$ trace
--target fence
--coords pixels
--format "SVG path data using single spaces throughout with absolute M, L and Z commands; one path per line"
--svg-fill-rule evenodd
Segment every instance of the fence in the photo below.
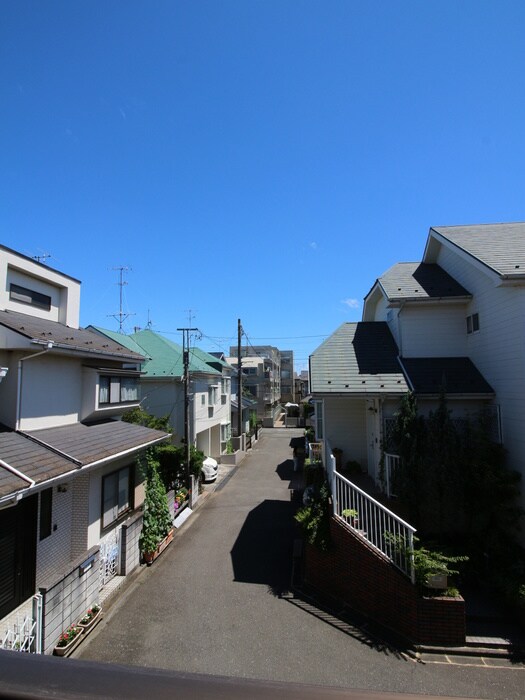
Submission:
M 42 594 L 35 594 L 29 602 L 31 610 L 27 610 L 27 602 L 17 611 L 9 617 L 8 626 L 0 640 L 0 649 L 42 654 Z

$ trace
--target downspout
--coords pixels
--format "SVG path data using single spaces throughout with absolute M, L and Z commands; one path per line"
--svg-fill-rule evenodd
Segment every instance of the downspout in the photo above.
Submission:
M 18 371 L 17 394 L 16 413 L 15 428 L 16 432 L 20 430 L 22 395 L 22 382 L 23 374 L 22 370 L 24 361 L 37 357 L 48 352 L 53 348 L 54 344 L 52 341 L 49 341 L 46 348 L 43 350 L 28 356 L 18 359 Z

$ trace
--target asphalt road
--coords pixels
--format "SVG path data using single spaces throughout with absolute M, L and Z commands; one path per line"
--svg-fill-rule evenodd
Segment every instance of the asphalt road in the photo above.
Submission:
M 139 574 L 74 656 L 81 659 L 204 674 L 270 681 L 288 681 L 343 688 L 481 698 L 523 698 L 525 694 L 525 669 L 519 665 L 495 668 L 484 665 L 422 664 L 344 625 L 340 625 L 284 594 L 289 589 L 293 541 L 295 534 L 290 488 L 292 470 L 290 438 L 302 431 L 279 429 L 267 430 L 240 467 L 211 494 L 177 533 L 173 543 L 152 566 Z

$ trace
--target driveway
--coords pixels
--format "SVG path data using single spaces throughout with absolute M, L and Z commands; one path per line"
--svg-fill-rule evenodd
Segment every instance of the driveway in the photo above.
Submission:
M 290 584 L 293 540 L 296 535 L 289 487 L 293 472 L 289 440 L 303 431 L 281 429 L 267 430 L 240 467 L 213 492 L 177 533 L 173 543 L 151 567 L 140 573 L 77 652 L 78 658 L 132 665 L 225 676 L 318 684 L 362 689 L 487 698 L 522 698 L 525 676 L 521 668 L 500 669 L 418 663 L 285 594 Z

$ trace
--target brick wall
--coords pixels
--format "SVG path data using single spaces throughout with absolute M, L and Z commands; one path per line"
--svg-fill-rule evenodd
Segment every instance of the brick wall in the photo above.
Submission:
M 408 578 L 365 541 L 332 517 L 331 524 L 332 546 L 330 552 L 323 552 L 312 546 L 305 544 L 303 580 L 314 588 L 335 598 L 413 643 L 459 645 L 465 642 L 465 615 L 463 599 L 439 598 L 420 598 L 417 591 Z
M 99 547 L 94 547 L 81 558 L 71 564 L 67 573 L 59 578 L 51 585 L 39 588 L 43 596 L 43 623 L 42 628 L 44 653 L 51 653 L 61 633 L 71 625 L 76 623 L 94 603 L 98 602 L 100 584 L 99 571 Z M 87 562 L 91 562 L 90 566 L 84 572 L 81 566 Z

